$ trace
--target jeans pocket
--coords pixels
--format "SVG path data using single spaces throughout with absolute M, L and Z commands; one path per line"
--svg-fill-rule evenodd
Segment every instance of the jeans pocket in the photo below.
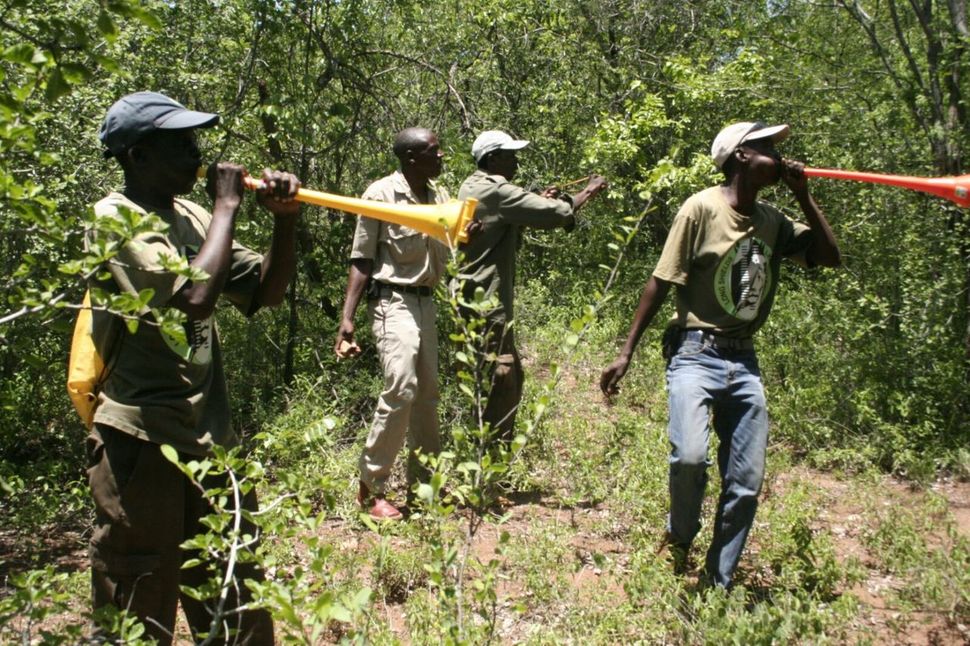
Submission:
M 694 356 L 699 354 L 704 351 L 705 346 L 703 343 L 694 341 L 683 341 L 673 356 L 673 358 Z

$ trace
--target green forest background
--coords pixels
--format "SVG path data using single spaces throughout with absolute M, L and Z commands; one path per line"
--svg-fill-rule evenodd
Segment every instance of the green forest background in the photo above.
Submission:
M 603 450 L 631 445 L 644 423 L 663 428 L 664 409 L 658 323 L 648 330 L 617 405 L 631 417 L 606 432 L 596 417 L 619 414 L 594 406 L 587 430 L 568 417 L 573 394 L 590 387 L 617 349 L 676 210 L 688 195 L 719 180 L 707 151 L 718 129 L 736 120 L 792 124 L 781 153 L 809 165 L 922 176 L 960 175 L 970 137 L 968 24 L 965 0 L 758 0 L 494 0 L 466 1 L 361 0 L 5 1 L 0 5 L 0 519 L 23 538 L 60 522 L 83 527 L 90 512 L 84 481 L 83 430 L 65 393 L 64 379 L 71 326 L 97 257 L 83 255 L 80 242 L 94 202 L 122 185 L 117 165 L 102 158 L 96 131 L 113 100 L 135 90 L 163 91 L 191 108 L 222 114 L 221 127 L 201 133 L 205 158 L 291 170 L 310 188 L 352 196 L 396 166 L 389 147 L 396 131 L 415 124 L 437 131 L 446 155 L 442 182 L 454 193 L 473 168 L 470 145 L 480 131 L 497 127 L 529 141 L 516 183 L 538 188 L 597 172 L 609 178 L 609 192 L 585 208 L 576 232 L 528 233 L 519 252 L 517 311 L 528 370 L 523 457 L 510 467 L 523 486 L 543 490 L 542 469 L 558 434 L 605 432 Z M 776 442 L 790 463 L 843 473 L 892 473 L 918 485 L 947 474 L 970 477 L 970 211 L 923 193 L 867 184 L 811 180 L 812 192 L 833 225 L 846 266 L 833 272 L 784 269 L 776 308 L 757 338 Z M 219 318 L 236 425 L 250 441 L 266 492 L 290 492 L 300 521 L 330 515 L 350 517 L 353 455 L 381 386 L 372 342 L 365 337 L 362 359 L 338 364 L 331 349 L 343 296 L 354 217 L 307 206 L 299 226 L 299 272 L 285 305 L 247 321 L 225 307 Z M 471 569 L 485 594 L 462 592 L 446 547 L 474 537 L 475 525 L 441 506 L 427 513 L 437 524 L 392 538 L 420 544 L 439 569 L 421 579 L 431 623 L 409 633 L 459 641 L 510 638 L 488 613 L 504 595 L 491 578 L 502 566 L 481 558 Z M 294 613 L 319 613 L 321 623 L 303 641 L 389 638 L 366 610 L 387 590 L 335 574 L 352 568 L 350 561 L 323 557 L 289 579 L 304 585 Z M 573 491 L 574 501 L 611 499 L 604 469 L 633 479 L 656 470 L 657 532 L 662 522 L 664 442 L 652 440 L 651 466 L 604 457 L 582 463 L 589 490 Z M 455 330 L 446 298 L 441 298 L 443 420 L 454 453 L 460 456 L 468 414 L 449 334 Z M 716 641 L 717 634 L 691 632 L 683 616 L 712 618 L 698 607 L 671 623 L 648 616 L 655 633 L 635 632 L 647 640 Z M 236 230 L 243 243 L 263 250 L 271 230 L 269 216 L 248 199 Z M 749 617 L 756 639 L 782 639 L 742 601 L 704 599 L 717 617 Z M 785 588 L 788 598 L 832 605 L 802 580 Z M 947 612 L 965 622 L 970 604 L 963 579 Z M 795 218 L 800 212 L 781 186 L 763 195 Z M 391 561 L 377 546 L 363 560 L 382 573 Z M 49 600 L 82 598 L 85 591 L 43 588 Z M 622 583 L 632 604 L 652 583 Z M 29 612 L 8 593 L 7 621 Z

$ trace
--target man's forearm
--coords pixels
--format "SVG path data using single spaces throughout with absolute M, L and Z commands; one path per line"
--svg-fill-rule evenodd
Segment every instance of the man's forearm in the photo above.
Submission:
M 656 315 L 666 298 L 670 284 L 651 276 L 644 288 L 632 323 L 625 343 L 620 352 L 620 357 L 629 360 L 636 348 L 643 333 Z
M 813 235 L 813 241 L 809 251 L 813 262 L 818 265 L 829 267 L 837 267 L 841 265 L 841 254 L 831 227 L 812 197 L 807 190 L 803 194 L 795 195 L 806 218 Z
M 366 259 L 353 259 L 351 263 L 348 275 L 348 282 L 346 290 L 342 318 L 345 321 L 352 321 L 354 317 L 365 288 L 373 270 L 373 261 Z
M 192 282 L 172 297 L 171 305 L 182 311 L 192 320 L 203 320 L 212 315 L 219 297 L 224 289 L 231 261 L 235 211 L 231 207 L 215 208 L 206 237 L 197 254 L 190 264 L 195 268 L 202 269 L 209 277 L 206 281 Z

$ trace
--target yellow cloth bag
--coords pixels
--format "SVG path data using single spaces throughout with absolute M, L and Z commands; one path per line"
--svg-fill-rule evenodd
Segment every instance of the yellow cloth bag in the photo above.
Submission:
M 75 325 L 68 364 L 67 383 L 67 390 L 73 404 L 88 430 L 92 427 L 94 414 L 98 401 L 98 393 L 102 382 L 105 377 L 105 363 L 94 343 L 92 326 L 93 322 L 89 290 L 85 295 Z

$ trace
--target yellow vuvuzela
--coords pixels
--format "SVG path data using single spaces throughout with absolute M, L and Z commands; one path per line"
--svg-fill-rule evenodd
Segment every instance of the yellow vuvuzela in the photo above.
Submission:
M 428 205 L 400 205 L 343 196 L 300 188 L 294 198 L 298 201 L 361 215 L 387 222 L 404 225 L 433 237 L 451 246 L 468 241 L 466 225 L 472 220 L 478 200 L 468 199 L 462 201 L 452 200 L 444 204 Z M 244 182 L 247 189 L 258 190 L 263 186 L 263 181 L 246 175 Z M 205 177 L 207 167 L 200 167 L 198 174 L 200 178 Z

